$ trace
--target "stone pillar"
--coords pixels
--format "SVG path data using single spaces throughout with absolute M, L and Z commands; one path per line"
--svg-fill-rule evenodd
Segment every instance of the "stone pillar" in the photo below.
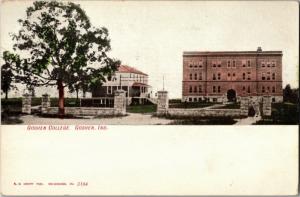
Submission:
M 126 95 L 124 90 L 116 90 L 114 94 L 114 106 L 115 114 L 121 115 L 125 115 L 126 113 Z
M 168 92 L 166 91 L 158 91 L 157 94 L 158 97 L 157 102 L 157 114 L 166 114 L 168 110 L 169 106 Z
M 42 113 L 47 113 L 47 108 L 51 107 L 50 106 L 50 95 L 46 94 L 45 94 L 43 95 L 42 96 L 42 102 L 41 107 Z
M 271 116 L 271 96 L 263 96 L 263 106 L 262 108 L 264 109 L 262 109 L 264 117 L 265 116 Z
M 22 113 L 29 114 L 31 114 L 31 95 L 27 93 L 23 95 L 22 100 Z
M 241 115 L 246 115 L 247 117 L 248 113 L 249 105 L 249 101 L 248 97 L 242 96 L 244 97 L 240 97 L 240 103 Z

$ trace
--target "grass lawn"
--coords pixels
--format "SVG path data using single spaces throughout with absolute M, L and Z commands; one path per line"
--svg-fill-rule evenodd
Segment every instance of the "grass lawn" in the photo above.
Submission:
M 131 106 L 127 106 L 126 111 L 129 113 L 152 113 L 156 112 L 157 105 L 129 105 Z
M 173 103 L 169 103 L 169 108 L 201 108 L 211 106 L 215 104 L 216 103 L 204 102 L 177 102 Z
M 284 103 L 272 103 L 272 109 L 271 116 L 269 117 L 264 117 L 259 121 L 255 123 L 258 125 L 272 125 L 276 124 L 283 125 L 295 125 L 299 124 L 299 107 L 297 104 L 293 103 L 286 102 Z
M 188 117 L 175 116 L 177 117 L 171 116 L 160 116 L 162 117 L 173 120 L 170 124 L 173 125 L 232 125 L 237 122 L 237 121 L 230 117 L 196 117 L 192 116 Z

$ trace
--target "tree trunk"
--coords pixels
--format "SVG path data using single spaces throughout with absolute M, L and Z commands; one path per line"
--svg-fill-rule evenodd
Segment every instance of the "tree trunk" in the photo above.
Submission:
M 76 89 L 76 99 L 78 102 L 79 96 L 79 89 Z
M 5 94 L 5 99 L 8 99 L 8 91 L 6 91 Z
M 59 108 L 59 117 L 62 118 L 63 118 L 65 114 L 64 103 L 64 89 L 62 80 L 58 80 L 58 84 L 59 96 L 58 104 Z

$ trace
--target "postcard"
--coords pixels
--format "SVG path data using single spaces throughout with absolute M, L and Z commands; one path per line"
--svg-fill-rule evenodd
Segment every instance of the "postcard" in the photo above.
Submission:
M 7 0 L 1 3 L 1 195 L 248 195 L 293 195 L 298 194 L 299 102 L 299 6 L 297 1 L 120 1 L 15 1 Z

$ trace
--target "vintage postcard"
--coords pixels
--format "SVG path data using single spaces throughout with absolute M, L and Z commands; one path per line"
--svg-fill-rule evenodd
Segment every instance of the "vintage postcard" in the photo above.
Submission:
M 3 0 L 1 4 L 1 145 L 1 195 L 294 195 L 298 193 L 299 123 L 299 5 L 297 1 L 111 1 L 67 1 L 21 1 Z

